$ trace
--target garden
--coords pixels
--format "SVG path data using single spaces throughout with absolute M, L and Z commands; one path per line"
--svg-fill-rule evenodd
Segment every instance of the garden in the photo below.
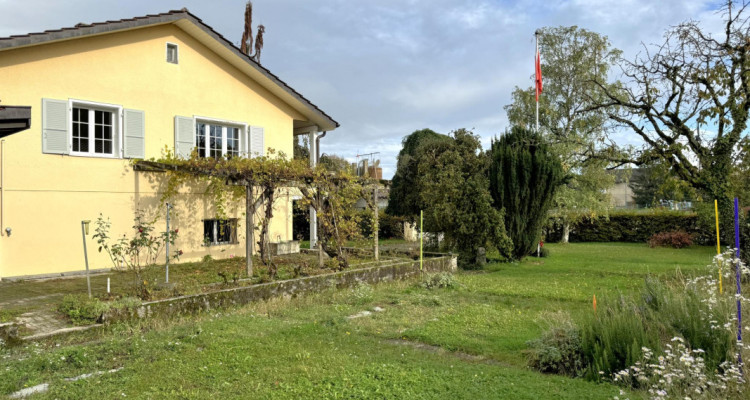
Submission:
M 196 316 L 110 325 L 100 331 L 61 337 L 1 350 L 0 393 L 7 394 L 48 382 L 48 390 L 36 398 L 168 397 L 201 398 L 220 392 L 224 397 L 291 398 L 309 397 L 464 398 L 651 398 L 650 389 L 697 398 L 743 398 L 727 363 L 725 370 L 711 368 L 733 360 L 733 328 L 722 325 L 732 320 L 726 299 L 702 276 L 717 276 L 712 264 L 716 248 L 699 246 L 677 249 L 632 243 L 572 243 L 567 245 L 549 244 L 549 258 L 529 258 L 513 263 L 491 263 L 482 271 L 467 271 L 452 275 L 429 275 L 413 280 L 326 291 L 292 299 L 280 298 L 232 309 L 218 310 Z M 600 366 L 607 351 L 630 353 L 631 364 Z M 674 375 L 671 386 L 661 385 L 652 370 L 661 370 L 659 357 L 663 357 L 663 369 Z M 691 343 L 710 333 L 716 346 L 704 346 L 704 356 Z M 612 339 L 607 345 L 586 342 L 593 329 Z M 646 372 L 641 379 L 629 368 L 638 361 Z M 689 370 L 682 362 L 687 351 L 694 362 Z M 711 389 L 697 386 L 708 381 L 722 383 Z M 697 362 L 706 367 L 700 376 L 693 373 Z M 92 372 L 96 375 L 73 381 L 68 379 Z M 716 303 L 701 302 L 698 296 L 715 299 Z M 688 315 L 700 315 L 691 326 Z M 732 283 L 727 275 L 724 294 Z M 670 340 L 679 336 L 685 343 Z

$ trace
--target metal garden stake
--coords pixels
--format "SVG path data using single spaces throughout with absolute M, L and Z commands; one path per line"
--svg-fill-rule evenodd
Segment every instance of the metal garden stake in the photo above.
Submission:
M 170 203 L 166 203 L 167 214 L 166 215 L 166 272 L 165 283 L 169 283 L 169 260 L 170 256 L 169 249 L 171 232 L 170 229 L 170 211 L 171 207 Z
M 88 233 L 89 229 L 90 220 L 81 220 L 82 233 L 84 253 L 86 270 L 86 274 L 88 294 L 89 298 L 93 297 L 92 296 L 91 285 L 89 273 L 89 266 L 87 254 L 86 237 Z

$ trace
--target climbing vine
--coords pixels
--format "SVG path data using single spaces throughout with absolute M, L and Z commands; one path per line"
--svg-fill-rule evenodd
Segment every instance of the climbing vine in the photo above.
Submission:
M 266 156 L 248 158 L 242 157 L 209 158 L 199 156 L 196 151 L 187 159 L 178 157 L 166 148 L 161 158 L 157 159 L 134 161 L 134 165 L 143 172 L 166 173 L 166 187 L 161 200 L 165 202 L 180 196 L 180 189 L 186 185 L 205 184 L 207 196 L 211 197 L 219 219 L 225 215 L 227 207 L 240 201 L 245 201 L 247 262 L 246 271 L 248 276 L 252 276 L 252 246 L 257 243 L 263 263 L 269 266 L 269 270 L 272 276 L 275 270 L 269 249 L 270 237 L 269 225 L 273 215 L 273 206 L 281 189 L 292 190 L 296 188 L 301 193 L 303 206 L 310 206 L 317 210 L 320 230 L 320 250 L 337 260 L 340 269 L 348 267 L 347 257 L 343 248 L 347 242 L 359 235 L 358 225 L 360 216 L 353 207 L 362 192 L 363 182 L 345 171 L 331 172 L 322 167 L 312 168 L 305 161 L 288 157 L 283 153 L 269 149 Z M 255 228 L 261 233 L 255 242 Z

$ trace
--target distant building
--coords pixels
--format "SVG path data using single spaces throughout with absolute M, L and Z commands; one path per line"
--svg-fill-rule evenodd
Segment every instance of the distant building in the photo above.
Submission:
M 615 181 L 614 186 L 607 190 L 610 195 L 610 201 L 613 208 L 636 208 L 636 204 L 633 189 L 629 186 L 631 174 L 638 174 L 638 169 L 628 170 L 619 169 L 610 172 L 615 176 Z

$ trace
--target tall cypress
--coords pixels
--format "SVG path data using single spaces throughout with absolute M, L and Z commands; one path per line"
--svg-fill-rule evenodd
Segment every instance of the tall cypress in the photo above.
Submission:
M 510 131 L 492 142 L 490 153 L 491 162 L 489 170 L 490 192 L 493 199 L 493 206 L 498 209 L 504 209 L 505 228 L 513 244 L 512 252 L 503 256 L 513 259 L 520 259 L 532 253 L 541 235 L 541 229 L 547 218 L 547 212 L 551 205 L 555 191 L 565 181 L 564 173 L 559 159 L 549 151 L 548 146 L 538 134 L 521 127 L 513 127 Z

